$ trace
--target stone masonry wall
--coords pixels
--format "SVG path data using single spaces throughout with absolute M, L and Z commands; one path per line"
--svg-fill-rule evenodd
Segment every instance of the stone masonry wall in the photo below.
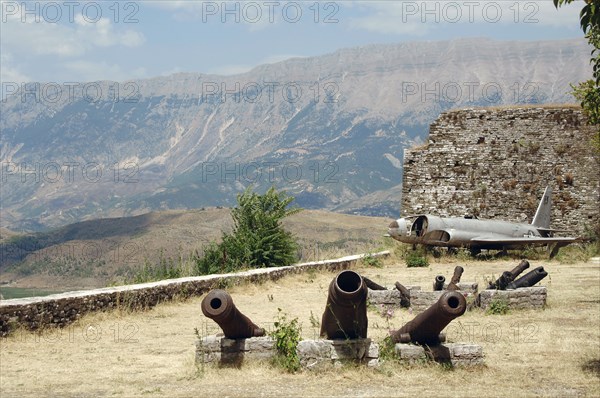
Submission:
M 544 286 L 536 286 L 534 287 L 519 288 L 514 290 L 482 290 L 479 296 L 479 306 L 485 310 L 491 305 L 494 300 L 500 300 L 506 304 L 511 309 L 541 309 L 546 306 L 547 294 L 547 288 Z
M 242 282 L 259 282 L 269 280 L 276 280 L 287 275 L 304 272 L 311 269 L 322 270 L 340 270 L 349 268 L 365 255 L 361 254 L 330 260 L 312 262 L 282 267 L 264 268 L 234 273 L 182 278 L 156 282 L 58 294 L 42 297 L 35 297 L 18 299 L 0 300 L 0 336 L 5 336 L 18 326 L 33 330 L 46 327 L 65 327 L 87 313 L 115 309 L 120 307 L 134 310 L 151 308 L 161 302 L 201 295 L 214 288 Z M 375 257 L 383 257 L 390 255 L 388 251 L 371 254 Z
M 445 216 L 475 215 L 481 218 L 496 218 L 518 222 L 531 222 L 546 184 L 553 188 L 552 228 L 572 230 L 579 235 L 600 225 L 600 159 L 591 149 L 590 138 L 593 133 L 592 127 L 588 126 L 579 108 L 566 106 L 470 109 L 443 112 L 430 127 L 428 145 L 405 151 L 402 200 L 402 215 L 429 213 Z

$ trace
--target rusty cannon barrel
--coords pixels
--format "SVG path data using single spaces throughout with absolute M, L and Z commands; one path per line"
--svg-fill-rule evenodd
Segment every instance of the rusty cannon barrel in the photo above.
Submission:
M 436 345 L 445 340 L 440 334 L 443 329 L 454 319 L 464 314 L 467 306 L 465 297 L 461 293 L 454 291 L 447 291 L 442 294 L 439 300 L 422 313 L 418 315 L 411 321 L 405 324 L 401 329 L 391 332 L 392 340 L 396 343 L 406 343 L 410 342 L 425 345 Z
M 494 282 L 490 282 L 488 288 L 489 289 L 505 290 L 509 283 L 511 283 L 513 279 L 513 277 L 510 271 L 504 271 L 500 277 Z
M 447 290 L 459 290 L 458 284 L 464 271 L 464 268 L 460 266 L 456 266 L 454 270 L 454 273 L 449 284 L 447 288 Z
M 367 333 L 368 322 L 367 315 L 367 294 L 368 290 L 364 279 L 356 272 L 349 270 L 344 270 L 335 277 L 330 284 L 327 302 L 322 318 L 320 335 L 329 339 L 340 339 L 367 338 Z
M 533 286 L 544 278 L 548 275 L 542 266 L 541 266 L 534 269 L 528 273 L 516 280 L 507 285 L 507 289 L 515 289 L 525 287 L 529 287 Z
M 406 308 L 410 307 L 410 292 L 405 286 L 401 284 L 398 281 L 394 283 L 396 288 L 400 293 L 400 306 Z
M 435 291 L 439 291 L 443 290 L 443 288 L 445 281 L 445 277 L 442 275 L 437 275 L 435 278 L 433 286 L 433 290 Z
M 513 280 L 517 278 L 520 274 L 530 267 L 530 263 L 525 259 L 523 259 L 514 269 L 510 271 L 511 274 L 513 278 Z
M 514 269 L 510 271 L 506 271 L 494 282 L 489 284 L 488 289 L 492 289 L 505 290 L 511 282 L 513 282 L 525 269 L 529 268 L 530 264 L 527 260 L 522 260 Z
M 204 315 L 213 320 L 220 326 L 223 331 L 226 338 L 233 339 L 256 337 L 265 335 L 265 330 L 256 325 L 246 316 L 241 313 L 234 304 L 230 294 L 223 290 L 219 289 L 215 289 L 210 291 L 201 303 L 201 308 Z
M 374 290 L 380 290 L 378 291 L 384 290 L 388 290 L 387 288 L 382 286 L 368 278 L 363 276 L 362 278 L 369 289 Z

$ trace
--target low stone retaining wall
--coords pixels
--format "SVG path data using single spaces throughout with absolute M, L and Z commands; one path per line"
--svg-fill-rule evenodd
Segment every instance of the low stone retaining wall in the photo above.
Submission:
M 328 340 L 324 339 L 308 340 L 303 340 L 298 343 L 297 352 L 302 367 L 308 369 L 319 369 L 330 366 L 340 366 L 345 362 L 361 363 L 369 367 L 376 367 L 380 365 L 379 352 L 379 344 L 372 342 L 370 338 L 347 340 Z M 215 335 L 211 335 L 198 340 L 196 344 L 196 363 L 238 367 L 248 360 L 271 360 L 277 353 L 274 339 L 268 336 L 243 339 L 229 339 Z M 474 366 L 483 364 L 483 350 L 481 346 L 475 344 L 461 343 L 444 343 L 431 347 L 425 347 L 409 344 L 395 344 L 394 351 L 397 359 L 401 362 L 408 364 L 424 363 L 431 360 L 441 363 L 447 363 L 456 367 L 463 367 Z
M 379 346 L 368 338 L 363 339 L 343 340 L 328 340 L 324 339 L 310 340 L 303 340 L 298 343 L 297 352 L 301 366 L 308 369 L 316 369 L 328 366 L 340 366 L 344 362 L 362 363 L 370 367 L 379 365 Z M 266 360 L 273 358 L 277 353 L 274 339 L 268 336 L 234 340 L 213 335 L 198 339 L 196 353 L 196 363 L 215 364 L 222 366 L 232 366 L 237 367 L 242 365 L 244 361 L 257 359 Z
M 4 300 L 0 300 L 0 336 L 5 336 L 20 325 L 30 330 L 34 330 L 45 327 L 63 327 L 75 321 L 85 314 L 97 311 L 104 311 L 117 308 L 138 309 L 151 308 L 162 302 L 202 295 L 211 289 L 241 282 L 259 282 L 279 279 L 287 275 L 300 273 L 310 270 L 322 270 L 335 271 L 349 268 L 367 254 L 361 254 L 329 260 L 305 263 L 284 267 L 263 268 L 234 273 L 181 278 L 148 283 L 65 293 L 39 297 Z M 389 250 L 370 255 L 374 257 L 385 257 L 389 255 Z
M 400 361 L 410 364 L 421 363 L 429 360 L 433 360 L 440 363 L 448 363 L 455 367 L 464 367 L 480 365 L 484 362 L 483 350 L 481 346 L 475 344 L 461 343 L 444 343 L 431 347 L 425 347 L 417 345 L 407 344 L 395 344 L 395 353 Z
M 520 288 L 512 290 L 482 290 L 478 297 L 479 306 L 483 309 L 487 309 L 494 300 L 500 300 L 506 303 L 510 309 L 539 309 L 545 307 L 547 298 L 547 288 L 544 286 L 532 287 Z

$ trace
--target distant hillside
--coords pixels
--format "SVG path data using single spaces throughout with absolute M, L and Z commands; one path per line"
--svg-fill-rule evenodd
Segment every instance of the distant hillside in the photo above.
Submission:
M 0 159 L 3 175 L 2 226 L 14 229 L 41 230 L 88 219 L 137 215 L 154 210 L 199 208 L 205 206 L 234 205 L 236 194 L 252 183 L 259 191 L 274 185 L 293 194 L 301 207 L 393 216 L 399 215 L 400 199 L 395 195 L 401 182 L 403 149 L 426 139 L 428 126 L 441 112 L 455 107 L 572 102 L 569 84 L 590 78 L 590 49 L 584 39 L 538 42 L 465 39 L 437 42 L 410 42 L 343 49 L 320 57 L 298 58 L 258 67 L 243 74 L 228 77 L 189 73 L 123 83 L 103 82 L 77 86 L 71 94 L 65 86 L 62 95 L 52 96 L 38 87 L 39 96 L 15 94 L 0 104 Z
M 201 210 L 152 212 L 140 216 L 87 221 L 69 225 L 44 233 L 14 236 L 0 243 L 0 283 L 14 281 L 11 286 L 43 288 L 69 288 L 100 287 L 131 275 L 146 263 L 154 265 L 162 261 L 186 260 L 196 251 L 201 253 L 204 245 L 220 238 L 222 231 L 230 231 L 232 227 L 229 209 L 208 208 Z M 306 210 L 285 220 L 284 226 L 296 236 L 301 246 L 298 255 L 302 261 L 322 259 L 326 256 L 336 256 L 371 250 L 381 243 L 381 239 L 391 219 L 348 215 L 324 211 Z

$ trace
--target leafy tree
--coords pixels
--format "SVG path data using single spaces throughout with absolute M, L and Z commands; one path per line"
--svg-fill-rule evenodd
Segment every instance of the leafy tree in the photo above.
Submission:
M 202 274 L 207 274 L 219 272 L 229 272 L 245 267 L 253 268 L 283 266 L 292 264 L 296 259 L 297 245 L 292 234 L 284 229 L 281 224 L 282 219 L 302 210 L 298 208 L 287 208 L 295 198 L 287 196 L 284 192 L 278 192 L 272 187 L 263 195 L 251 192 L 249 188 L 237 197 L 238 205 L 230 211 L 234 222 L 234 228 L 232 233 L 223 233 L 221 244 L 211 243 L 206 249 L 203 256 L 196 258 L 197 273 Z
M 600 4 L 600 0 L 585 0 L 584 5 L 580 13 L 580 26 L 589 42 L 593 47 L 591 54 L 591 62 L 593 66 L 593 79 L 583 82 L 576 86 L 570 85 L 573 89 L 573 94 L 581 103 L 581 105 L 588 118 L 589 123 L 592 125 L 600 126 Z M 600 152 L 600 127 L 599 127 L 594 136 L 593 140 L 593 144 L 597 152 Z M 553 0 L 555 7 L 559 8 L 565 4 L 571 3 L 575 0 Z

